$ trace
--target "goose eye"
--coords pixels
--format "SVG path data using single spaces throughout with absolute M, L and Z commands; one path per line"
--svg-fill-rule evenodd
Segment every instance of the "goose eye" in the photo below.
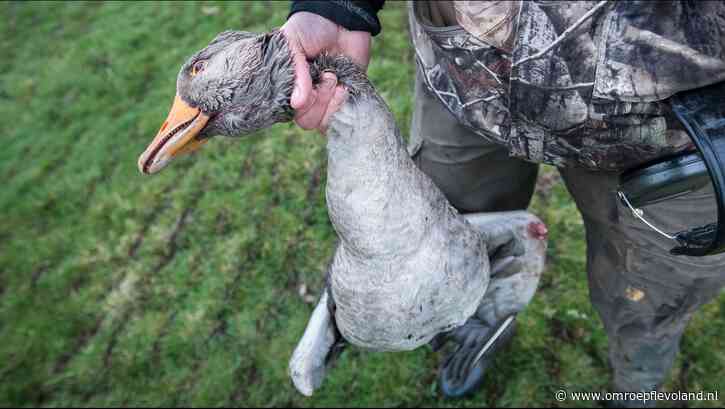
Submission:
M 206 65 L 206 61 L 198 61 L 192 66 L 191 75 L 193 76 L 197 75 L 203 71 Z

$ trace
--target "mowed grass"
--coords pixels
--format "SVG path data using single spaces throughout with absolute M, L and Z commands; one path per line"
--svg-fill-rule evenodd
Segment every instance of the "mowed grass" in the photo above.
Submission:
M 496 362 L 481 392 L 467 401 L 443 400 L 435 387 L 439 356 L 426 348 L 408 353 L 376 353 L 348 348 L 313 399 L 297 394 L 286 375 L 287 362 L 312 310 L 335 239 L 324 205 L 326 143 L 318 135 L 284 124 L 241 140 L 213 140 L 199 153 L 179 161 L 156 177 L 141 177 L 135 161 L 168 113 L 180 64 L 224 29 L 264 31 L 284 23 L 289 6 L 284 2 L 201 3 L 0 3 L 0 116 L 3 120 L 0 159 L 0 406 L 468 406 L 600 406 L 599 402 L 556 402 L 554 392 L 563 387 L 572 391 L 604 391 L 609 385 L 606 336 L 587 296 L 582 220 L 554 170 L 545 168 L 532 207 L 551 228 L 549 264 L 536 299 L 521 317 L 518 337 Z M 665 390 L 721 391 L 725 374 L 725 296 L 698 312 L 683 339 L 682 352 Z M 411 114 L 414 62 L 406 31 L 405 5 L 390 1 L 382 15 L 385 33 L 375 39 L 370 77 L 394 111 L 405 134 Z M 686 402 L 689 406 L 723 406 L 723 402 Z

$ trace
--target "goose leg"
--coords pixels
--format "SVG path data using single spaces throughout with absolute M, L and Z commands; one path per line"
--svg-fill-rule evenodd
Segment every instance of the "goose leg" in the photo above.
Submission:
M 488 246 L 491 263 L 491 281 L 486 294 L 475 315 L 462 326 L 438 337 L 431 344 L 436 351 L 452 340 L 453 350 L 444 360 L 439 375 L 439 384 L 444 395 L 451 398 L 463 397 L 475 391 L 483 381 L 485 373 L 497 351 L 507 344 L 514 334 L 516 325 L 515 316 L 528 304 L 536 290 L 543 269 L 546 246 L 545 239 L 545 228 L 539 219 L 527 212 L 507 212 L 466 215 L 466 219 L 481 231 Z
M 336 328 L 334 320 L 334 304 L 328 294 L 329 290 L 325 289 L 310 319 L 303 335 L 292 355 L 289 364 L 289 374 L 296 389 L 305 396 L 311 396 L 315 390 L 320 387 L 326 374 L 328 365 L 339 353 L 344 345 L 344 341 Z

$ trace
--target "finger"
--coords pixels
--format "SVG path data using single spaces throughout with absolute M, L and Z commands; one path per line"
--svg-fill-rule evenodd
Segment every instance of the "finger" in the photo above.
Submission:
M 323 73 L 321 81 L 314 92 L 315 96 L 314 104 L 306 111 L 298 114 L 295 119 L 296 123 L 304 129 L 319 129 L 319 128 L 328 106 L 335 92 L 336 76 L 331 73 Z
M 314 103 L 312 96 L 313 90 L 311 77 L 309 73 L 309 66 L 303 49 L 295 41 L 291 41 L 292 56 L 294 67 L 295 79 L 295 83 L 290 102 L 293 109 L 304 112 L 308 110 Z
M 347 90 L 342 86 L 336 86 L 335 89 L 334 94 L 330 102 L 327 106 L 327 109 L 321 123 L 320 128 L 322 132 L 326 131 L 330 123 L 333 114 L 340 109 L 347 99 L 348 95 Z
M 308 105 L 305 110 L 295 110 L 294 122 L 299 126 L 304 129 L 308 130 L 312 129 L 316 129 L 319 123 L 314 121 L 311 116 L 307 115 L 308 111 L 313 107 L 314 107 L 318 97 L 318 91 L 313 89 L 310 94 L 308 101 Z

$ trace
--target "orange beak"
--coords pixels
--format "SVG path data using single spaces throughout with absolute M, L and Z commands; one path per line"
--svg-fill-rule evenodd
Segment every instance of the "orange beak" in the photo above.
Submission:
M 193 108 L 177 95 L 166 120 L 151 143 L 139 158 L 138 163 L 139 170 L 145 174 L 152 174 L 161 170 L 172 160 L 176 157 L 196 150 L 208 140 L 195 138 L 208 122 L 210 117 L 197 108 Z

